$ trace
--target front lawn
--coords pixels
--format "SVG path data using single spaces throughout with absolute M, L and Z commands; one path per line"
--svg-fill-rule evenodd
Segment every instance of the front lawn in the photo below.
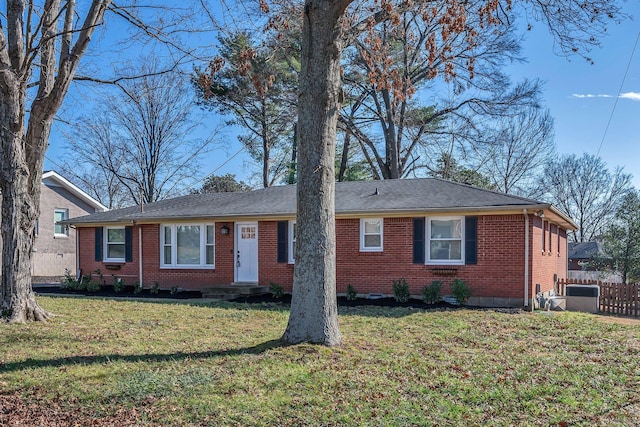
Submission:
M 512 313 L 472 310 L 426 311 L 407 308 L 340 307 L 340 322 L 345 344 L 337 349 L 311 345 L 284 346 L 278 341 L 286 325 L 289 312 L 277 306 L 225 303 L 198 305 L 39 297 L 40 304 L 58 316 L 46 324 L 0 324 L 0 425 L 307 425 L 373 426 L 439 425 L 632 425 L 640 419 L 640 322 L 618 323 L 607 317 L 572 313 Z

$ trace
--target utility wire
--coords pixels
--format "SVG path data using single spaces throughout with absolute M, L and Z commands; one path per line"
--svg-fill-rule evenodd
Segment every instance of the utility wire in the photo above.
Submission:
M 605 139 L 613 117 L 619 99 L 630 68 L 638 43 L 640 39 L 640 32 L 638 32 L 634 46 L 625 72 L 617 95 L 610 115 L 607 124 L 601 141 L 597 151 L 596 156 L 598 156 L 600 152 Z

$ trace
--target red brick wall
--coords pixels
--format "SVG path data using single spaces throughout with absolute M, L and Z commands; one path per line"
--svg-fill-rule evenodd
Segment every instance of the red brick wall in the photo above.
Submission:
M 554 289 L 554 274 L 561 278 L 566 276 L 567 272 L 567 235 L 566 230 L 552 223 L 549 230 L 548 221 L 544 220 L 544 230 L 543 227 L 543 218 L 535 216 L 531 216 L 530 225 L 532 229 L 532 240 L 531 244 L 532 258 L 532 269 L 531 278 L 532 288 L 529 295 L 531 297 L 535 297 L 536 284 L 540 284 L 540 291 L 546 292 Z M 545 248 L 542 247 L 543 242 L 542 237 L 542 232 L 546 232 L 545 243 Z M 561 241 L 558 246 L 558 239 Z
M 409 282 L 411 294 L 420 294 L 422 287 L 437 279 L 443 282 L 443 294 L 450 294 L 449 283 L 458 276 L 473 288 L 473 296 L 481 297 L 522 298 L 524 294 L 524 217 L 520 215 L 494 215 L 478 217 L 478 263 L 474 265 L 457 266 L 413 264 L 413 218 L 388 218 L 384 220 L 384 252 L 360 252 L 359 219 L 339 219 L 336 224 L 337 246 L 337 293 L 345 293 L 348 285 L 352 284 L 359 293 L 379 293 L 392 294 L 392 281 L 404 278 Z M 264 285 L 274 282 L 283 286 L 286 291 L 291 292 L 293 279 L 293 265 L 277 262 L 277 222 L 259 222 L 260 247 L 259 282 Z M 433 270 L 444 267 L 455 270 L 455 275 L 442 275 Z
M 456 266 L 413 264 L 413 218 L 385 218 L 384 223 L 384 252 L 359 252 L 359 219 L 339 219 L 336 224 L 337 244 L 337 293 L 345 293 L 349 283 L 361 294 L 372 293 L 392 294 L 392 281 L 405 277 L 413 294 L 420 294 L 422 287 L 437 279 L 443 282 L 443 294 L 450 294 L 449 285 L 454 278 L 460 278 L 472 287 L 474 297 L 524 298 L 524 217 L 520 215 L 489 215 L 478 217 L 477 264 Z M 223 237 L 219 231 L 223 224 L 234 230 L 233 223 L 216 223 L 215 270 L 175 269 L 160 269 L 159 225 L 143 225 L 143 283 L 146 288 L 157 282 L 162 289 L 177 286 L 187 289 L 200 289 L 216 284 L 228 284 L 234 281 L 234 231 Z M 540 283 L 543 291 L 553 289 L 553 275 L 565 276 L 567 257 L 566 232 L 560 229 L 561 251 L 557 253 L 557 233 L 552 233 L 552 253 L 542 254 L 541 227 L 540 218 L 530 215 L 530 238 L 530 282 L 529 297 L 534 296 L 535 284 Z M 290 292 L 292 288 L 294 265 L 277 262 L 277 221 L 259 221 L 259 284 L 266 285 L 274 281 Z M 98 268 L 110 275 L 112 271 L 105 269 L 105 263 L 94 261 L 94 228 L 78 228 L 81 248 L 80 264 L 84 274 Z M 124 264 L 115 274 L 120 277 L 129 275 L 128 283 L 138 279 L 138 225 L 133 230 L 133 262 Z M 452 275 L 442 275 L 437 268 L 452 269 Z
M 160 238 L 159 234 L 160 226 L 157 224 L 133 226 L 132 252 L 133 256 L 132 262 L 123 263 L 119 270 L 110 270 L 106 267 L 115 263 L 96 262 L 94 245 L 95 237 L 94 228 L 79 228 L 80 244 L 80 265 L 84 274 L 100 269 L 107 285 L 113 283 L 113 275 L 124 278 L 129 285 L 139 279 L 139 228 L 142 227 L 143 255 L 143 287 L 150 287 L 157 283 L 161 289 L 169 289 L 174 286 L 196 290 L 219 284 L 230 284 L 234 278 L 233 250 L 234 246 L 232 232 L 225 236 L 221 235 L 219 231 L 222 226 L 227 225 L 232 231 L 233 223 L 216 223 L 215 246 L 215 269 L 172 269 L 160 268 Z
M 286 292 L 291 292 L 293 280 L 293 264 L 281 263 L 277 263 L 277 221 L 260 221 L 258 225 L 259 249 L 258 248 L 259 264 L 258 271 L 260 284 L 266 286 L 273 282 L 283 286 Z

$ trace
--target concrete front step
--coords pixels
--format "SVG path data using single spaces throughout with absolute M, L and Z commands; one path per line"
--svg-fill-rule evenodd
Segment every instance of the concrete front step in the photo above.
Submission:
M 259 295 L 267 293 L 270 287 L 266 286 L 260 286 L 254 283 L 233 283 L 230 285 L 222 285 L 210 287 L 201 291 L 204 298 L 210 298 L 223 299 L 227 300 L 236 298 L 240 296 Z

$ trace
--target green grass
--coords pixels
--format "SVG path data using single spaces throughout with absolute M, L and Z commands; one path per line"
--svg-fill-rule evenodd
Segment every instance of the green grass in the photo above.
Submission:
M 132 425 L 338 425 L 342 426 L 479 425 L 633 425 L 640 417 L 640 325 L 604 322 L 601 316 L 573 313 L 531 313 L 511 314 L 488 311 L 459 310 L 430 312 L 399 308 L 340 308 L 340 324 L 345 343 L 336 349 L 310 345 L 283 346 L 279 339 L 288 321 L 288 311 L 275 306 L 249 306 L 227 303 L 204 306 L 104 300 L 40 297 L 39 303 L 58 316 L 47 324 L 0 324 L 0 399 L 10 397 L 23 403 L 31 416 L 42 414 L 81 425 L 89 420 L 107 425 L 115 420 L 130 420 Z

